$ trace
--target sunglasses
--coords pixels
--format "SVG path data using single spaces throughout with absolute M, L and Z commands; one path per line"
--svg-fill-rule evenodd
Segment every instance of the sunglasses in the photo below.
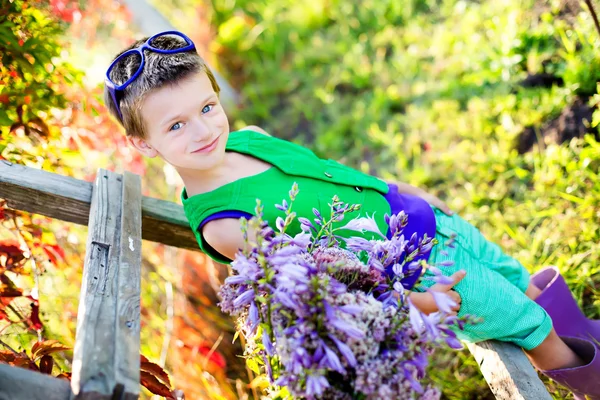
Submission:
M 105 79 L 105 83 L 113 102 L 119 114 L 119 118 L 123 121 L 123 118 L 119 104 L 123 97 L 125 88 L 129 86 L 142 73 L 145 63 L 144 49 L 154 52 L 164 54 L 175 54 L 195 50 L 195 46 L 191 39 L 181 32 L 175 31 L 165 31 L 157 34 L 151 37 L 144 43 L 138 47 L 127 51 L 117 57 L 111 64 L 107 70 Z M 127 81 L 120 85 L 114 82 L 110 77 L 111 72 L 114 67 L 129 56 L 138 56 L 140 59 L 140 65 L 136 71 Z M 173 49 L 162 49 L 154 46 L 153 41 L 163 36 L 176 36 L 182 39 L 181 46 Z

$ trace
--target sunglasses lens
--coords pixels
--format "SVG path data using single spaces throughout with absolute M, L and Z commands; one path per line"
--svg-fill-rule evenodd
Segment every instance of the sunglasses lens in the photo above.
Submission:
M 166 34 L 155 37 L 151 40 L 149 44 L 153 48 L 161 50 L 175 50 L 183 48 L 189 45 L 183 37 L 175 34 Z
M 115 64 L 111 71 L 110 76 L 111 80 L 117 85 L 122 85 L 133 76 L 140 67 L 142 60 L 140 54 L 136 52 L 131 52 L 122 55 Z

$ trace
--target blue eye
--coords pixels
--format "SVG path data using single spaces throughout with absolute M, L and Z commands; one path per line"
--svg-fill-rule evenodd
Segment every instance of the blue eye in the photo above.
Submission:
M 173 131 L 178 130 L 182 128 L 183 126 L 183 124 L 179 122 L 178 122 L 171 126 L 172 127 L 168 130 Z
M 202 113 L 204 114 L 207 113 L 212 110 L 212 108 L 215 106 L 211 105 L 207 105 L 202 109 Z

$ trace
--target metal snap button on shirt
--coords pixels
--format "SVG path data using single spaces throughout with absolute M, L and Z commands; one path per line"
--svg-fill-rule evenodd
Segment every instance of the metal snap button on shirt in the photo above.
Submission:
M 357 186 L 356 185 L 355 190 L 358 192 L 362 192 L 362 188 L 361 188 Z
M 324 172 L 324 175 L 329 178 L 332 178 L 332 175 L 330 173 L 326 172 Z

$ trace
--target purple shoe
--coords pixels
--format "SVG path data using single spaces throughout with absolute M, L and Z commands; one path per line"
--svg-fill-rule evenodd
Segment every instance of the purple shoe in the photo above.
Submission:
M 589 320 L 582 312 L 579 307 L 568 286 L 556 267 L 552 266 L 543 269 L 535 274 L 531 278 L 531 283 L 543 291 L 535 300 L 550 315 L 555 330 L 559 336 L 577 337 L 584 339 L 590 339 L 596 342 L 600 342 L 600 320 Z
M 600 400 L 600 350 L 589 340 L 570 337 L 560 337 L 564 342 L 587 363 L 583 366 L 556 370 L 542 371 L 541 372 L 558 383 L 566 387 L 573 392 L 576 400 L 586 400 L 586 394 L 590 400 Z

